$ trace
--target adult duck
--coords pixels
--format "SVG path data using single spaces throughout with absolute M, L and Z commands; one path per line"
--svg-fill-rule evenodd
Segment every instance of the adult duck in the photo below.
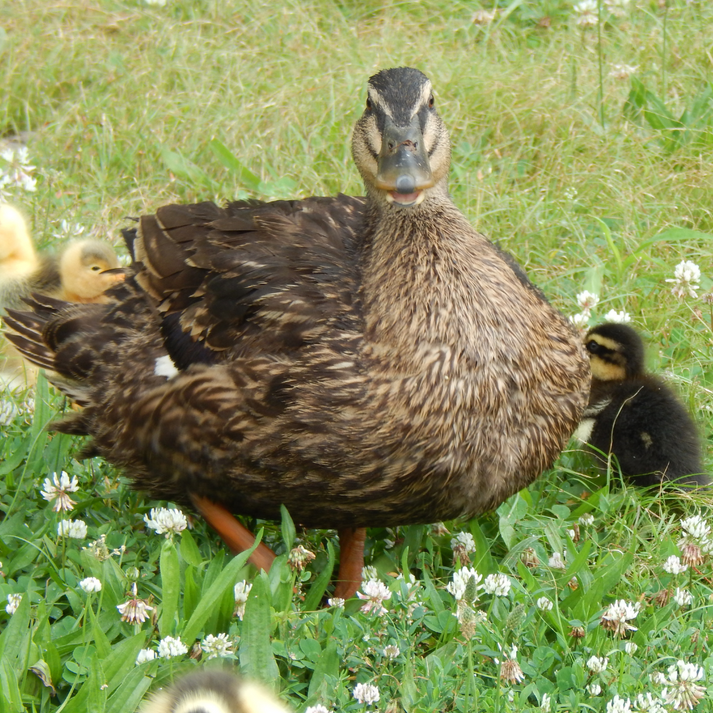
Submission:
M 13 314 L 14 342 L 33 361 L 56 372 L 55 382 L 85 408 L 55 426 L 59 431 L 92 436 L 88 452 L 125 468 L 137 486 L 156 497 L 194 505 L 236 550 L 253 542 L 231 513 L 274 519 L 285 504 L 295 521 L 314 528 L 337 528 L 342 544 L 337 596 L 352 596 L 360 582 L 365 527 L 402 525 L 474 516 L 498 505 L 549 468 L 577 425 L 587 399 L 590 369 L 577 335 L 513 260 L 471 227 L 448 195 L 449 135 L 436 109 L 430 80 L 415 68 L 381 70 L 369 80 L 366 106 L 353 131 L 353 155 L 366 187 L 366 199 L 345 196 L 265 203 L 168 205 L 143 218 L 126 237 L 135 259 L 133 278 L 112 291 L 113 306 L 65 305 L 49 300 L 37 302 L 35 314 Z M 252 556 L 258 566 L 269 567 L 273 555 L 264 546 Z

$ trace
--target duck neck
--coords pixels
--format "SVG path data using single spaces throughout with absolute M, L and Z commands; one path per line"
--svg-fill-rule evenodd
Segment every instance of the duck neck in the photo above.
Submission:
M 449 199 L 441 197 L 437 200 L 426 200 L 414 209 L 372 204 L 367 214 L 368 230 L 362 261 L 362 296 L 365 318 L 365 333 L 369 343 L 390 349 L 401 358 L 408 359 L 431 347 L 468 348 L 466 335 L 472 334 L 478 305 L 477 276 L 473 270 L 477 244 L 485 239 L 474 231 Z

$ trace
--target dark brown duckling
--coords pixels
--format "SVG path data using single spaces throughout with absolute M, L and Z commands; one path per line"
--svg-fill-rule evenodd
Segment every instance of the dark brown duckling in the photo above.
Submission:
M 436 109 L 430 80 L 416 69 L 402 68 L 381 71 L 369 80 L 366 107 L 353 132 L 353 155 L 366 187 L 366 199 L 344 196 L 264 203 L 169 205 L 144 218 L 126 237 L 135 259 L 134 276 L 110 292 L 114 306 L 74 305 L 40 300 L 33 315 L 14 313 L 15 344 L 33 361 L 56 372 L 55 382 L 86 408 L 55 427 L 65 432 L 93 436 L 88 452 L 125 467 L 137 486 L 157 497 L 196 506 L 233 549 L 245 549 L 254 539 L 230 513 L 277 520 L 283 503 L 298 524 L 339 530 L 341 545 L 338 597 L 350 597 L 360 584 L 365 528 L 471 517 L 494 507 L 531 482 L 554 461 L 578 423 L 589 391 L 589 368 L 582 345 L 569 324 L 530 283 L 522 269 L 470 226 L 447 192 L 451 142 Z M 257 566 L 269 568 L 273 555 L 264 547 L 252 557 Z
M 580 439 L 604 454 L 614 454 L 623 475 L 633 479 L 636 484 L 647 486 L 670 481 L 687 487 L 710 485 L 710 478 L 703 472 L 700 442 L 695 423 L 675 394 L 658 378 L 644 371 L 644 344 L 639 334 L 626 324 L 605 323 L 590 329 L 585 338 L 585 345 L 590 357 L 592 380 L 590 399 L 577 435 Z
M 215 670 L 204 670 L 187 675 L 168 688 L 161 690 L 149 698 L 140 709 L 140 713 L 290 713 L 290 709 L 262 686 L 246 680 L 225 671 Z

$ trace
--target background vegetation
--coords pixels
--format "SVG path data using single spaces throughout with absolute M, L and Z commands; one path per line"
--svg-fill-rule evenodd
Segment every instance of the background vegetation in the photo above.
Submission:
M 625 310 L 650 340 L 650 366 L 671 378 L 700 423 L 709 467 L 713 402 L 712 307 L 700 295 L 710 291 L 713 229 L 713 6 L 707 2 L 625 0 L 576 4 L 567 0 L 514 0 L 510 2 L 418 2 L 168 0 L 164 6 L 136 0 L 17 0 L 0 5 L 0 135 L 27 143 L 37 191 L 11 190 L 11 200 L 25 208 L 40 246 L 83 228 L 115 242 L 126 219 L 171 201 L 361 193 L 349 146 L 350 127 L 362 110 L 366 78 L 379 68 L 410 64 L 429 74 L 453 142 L 452 194 L 475 226 L 515 255 L 557 306 L 569 315 L 581 311 L 575 295 L 586 289 L 601 297 L 589 321 L 601 320 L 609 309 Z M 291 523 L 255 523 L 282 557 L 267 578 L 231 558 L 201 521 L 169 540 L 146 528 L 143 518 L 156 504 L 131 491 L 125 478 L 101 461 L 77 462 L 78 442 L 42 430 L 66 405 L 41 379 L 36 391 L 4 393 L 0 473 L 0 597 L 14 613 L 0 609 L 0 709 L 10 711 L 134 711 L 146 691 L 197 665 L 207 635 L 227 634 L 240 668 L 273 684 L 295 709 L 363 710 L 353 692 L 357 682 L 377 685 L 381 698 L 369 708 L 382 711 L 628 710 L 713 709 L 707 687 L 713 680 L 710 646 L 711 570 L 706 527 L 688 535 L 680 523 L 696 512 L 707 518 L 710 495 L 643 492 L 621 482 L 614 469 L 602 474 L 574 447 L 534 485 L 478 521 L 447 523 L 448 532 L 423 526 L 369 532 L 368 559 L 391 594 L 385 615 L 360 611 L 362 600 L 320 609 L 334 555 L 334 533 L 295 530 Z M 511 588 L 482 590 L 468 615 L 446 588 L 461 565 L 450 543 L 459 531 L 472 535 L 475 548 L 462 558 L 481 575 L 506 574 Z M 73 511 L 56 513 L 41 493 L 45 477 L 64 471 L 78 479 Z M 702 274 L 698 297 L 677 298 L 667 282 L 682 259 L 699 264 Z M 641 606 L 622 637 L 600 625 L 603 611 L 620 598 Z M 131 598 L 132 585 L 152 609 L 145 623 L 123 623 L 116 607 Z M 180 637 L 190 653 L 135 663 L 137 655 L 169 637 Z M 678 576 L 662 568 L 669 555 L 685 555 L 689 544 L 701 545 L 701 559 Z M 290 567 L 285 555 L 298 543 L 317 555 L 302 574 Z M 86 538 L 58 537 L 58 521 L 72 517 L 87 523 Z M 234 583 L 246 580 L 254 585 L 242 620 L 235 613 Z M 87 594 L 78 583 L 96 577 L 102 590 Z M 565 569 L 550 557 L 561 552 Z

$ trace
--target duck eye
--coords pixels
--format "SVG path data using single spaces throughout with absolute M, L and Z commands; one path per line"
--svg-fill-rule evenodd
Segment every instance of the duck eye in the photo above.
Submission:
M 429 108 L 433 108 L 435 103 L 434 98 L 435 97 L 431 94 L 429 98 L 428 105 Z
M 369 111 L 371 111 L 372 107 L 372 103 L 369 97 L 367 97 L 366 102 L 366 109 Z

